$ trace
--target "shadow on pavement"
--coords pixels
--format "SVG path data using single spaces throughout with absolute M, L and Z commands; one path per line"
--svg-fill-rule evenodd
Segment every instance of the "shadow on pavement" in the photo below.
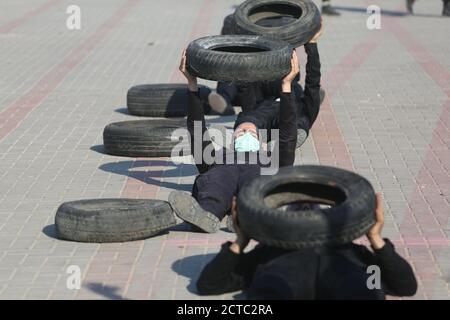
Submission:
M 381 15 L 385 16 L 398 17 L 405 17 L 409 16 L 420 17 L 425 17 L 429 18 L 432 17 L 436 18 L 440 18 L 443 16 L 432 14 L 416 14 L 416 13 L 412 15 L 405 11 L 401 11 L 387 10 L 382 9 L 381 11 Z M 359 7 L 339 6 L 333 5 L 333 8 L 340 11 L 344 11 L 358 13 L 368 14 L 367 12 L 367 8 L 365 7 Z
M 89 290 L 105 297 L 112 300 L 128 300 L 116 292 L 121 289 L 120 288 L 111 286 L 104 285 L 100 283 L 88 283 L 86 286 Z
M 104 151 L 104 145 L 97 145 L 93 146 L 89 149 L 96 152 L 102 154 L 106 155 L 106 153 Z
M 134 161 L 122 161 L 104 164 L 98 168 L 103 171 L 121 175 L 139 180 L 147 184 L 151 184 L 157 186 L 177 190 L 186 191 L 190 192 L 192 189 L 192 184 L 181 184 L 160 180 L 165 178 L 188 177 L 197 175 L 197 170 L 195 166 L 190 164 L 176 164 L 170 161 L 152 160 L 136 160 Z M 137 168 L 144 167 L 148 168 L 155 167 L 168 167 L 176 167 L 173 169 L 162 170 L 158 169 L 153 171 L 151 170 L 136 170 Z
M 190 282 L 187 288 L 188 291 L 195 294 L 198 294 L 196 286 L 196 283 L 201 272 L 203 268 L 216 254 L 207 254 L 205 255 L 197 255 L 183 258 L 175 261 L 171 266 L 173 271 L 179 275 L 190 279 Z
M 54 224 L 50 224 L 52 225 L 48 225 L 42 229 L 42 233 L 49 237 L 54 239 L 58 239 L 56 233 L 56 229 Z
M 113 110 L 118 113 L 127 115 L 131 116 L 132 115 L 128 112 L 128 108 L 124 107 L 123 107 Z
M 183 221 L 183 222 L 180 223 L 174 226 L 169 229 L 170 232 L 184 232 L 195 233 L 199 233 L 203 234 L 205 232 L 201 230 L 196 228 L 196 227 L 191 225 L 188 223 Z
M 196 287 L 196 283 L 200 275 L 202 270 L 206 264 L 214 258 L 216 254 L 207 254 L 205 255 L 197 255 L 183 258 L 176 261 L 172 264 L 172 270 L 181 276 L 189 278 L 190 282 L 186 289 L 190 292 L 199 295 Z M 233 299 L 238 300 L 245 300 L 245 294 L 242 292 L 237 292 L 233 295 Z

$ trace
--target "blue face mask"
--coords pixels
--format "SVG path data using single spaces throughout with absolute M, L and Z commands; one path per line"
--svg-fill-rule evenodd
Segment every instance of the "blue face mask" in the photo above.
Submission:
M 235 139 L 235 151 L 240 152 L 256 152 L 260 150 L 260 143 L 258 139 L 253 136 L 250 132 L 246 132 L 245 134 Z

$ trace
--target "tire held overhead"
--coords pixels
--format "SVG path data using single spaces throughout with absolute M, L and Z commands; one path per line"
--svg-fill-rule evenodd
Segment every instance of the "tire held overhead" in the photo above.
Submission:
M 247 36 L 229 35 L 227 36 L 211 36 L 198 39 L 190 43 L 187 49 L 187 65 L 188 71 L 193 75 L 205 79 L 217 81 L 240 82 L 248 82 L 267 81 L 280 79 L 289 73 L 291 67 L 290 62 L 292 54 L 292 48 L 287 42 L 265 38 L 260 36 Z

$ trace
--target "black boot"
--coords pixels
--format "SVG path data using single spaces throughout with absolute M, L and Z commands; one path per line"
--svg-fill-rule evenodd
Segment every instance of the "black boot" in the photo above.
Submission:
M 407 9 L 410 14 L 413 14 L 413 5 L 415 1 L 416 0 L 406 0 L 406 5 Z
M 445 0 L 443 1 L 444 5 L 443 7 L 443 11 L 442 15 L 444 16 L 448 16 L 446 17 L 450 16 L 450 0 Z
M 201 207 L 195 198 L 192 197 L 189 193 L 175 190 L 170 193 L 168 201 L 170 204 L 174 212 L 179 218 L 193 226 L 200 229 L 205 232 L 210 233 L 215 233 L 219 230 L 220 224 L 220 220 L 213 214 L 201 208 Z
M 208 99 L 208 104 L 213 111 L 212 115 L 218 114 L 219 115 L 234 115 L 235 113 L 230 101 L 229 100 L 226 96 L 223 96 L 218 93 L 214 92 L 213 92 L 209 94 Z
M 328 4 L 322 6 L 322 15 L 336 16 L 340 16 L 341 14 L 335 9 L 330 5 Z

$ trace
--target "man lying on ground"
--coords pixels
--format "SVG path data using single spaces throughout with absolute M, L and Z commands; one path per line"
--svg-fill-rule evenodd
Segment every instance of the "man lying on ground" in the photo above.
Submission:
M 279 138 L 274 140 L 276 147 L 270 159 L 270 166 L 280 167 L 293 165 L 295 158 L 295 152 L 297 136 L 297 112 L 300 103 L 318 111 L 320 103 L 320 61 L 316 42 L 322 31 L 319 31 L 305 47 L 308 57 L 306 68 L 306 82 L 304 95 L 299 99 L 296 95 L 294 81 L 299 72 L 298 58 L 294 50 L 291 61 L 291 71 L 280 83 L 280 107 L 275 109 L 269 104 L 260 106 L 249 115 L 244 113 L 237 122 L 232 140 L 231 150 L 214 151 L 215 157 L 219 154 L 218 161 L 205 161 L 204 154 L 212 144 L 210 140 L 205 142 L 203 138 L 206 128 L 202 104 L 198 94 L 197 79 L 188 73 L 186 66 L 186 53 L 181 60 L 180 69 L 187 79 L 189 91 L 187 125 L 190 135 L 190 141 L 191 151 L 200 174 L 196 178 L 193 187 L 192 196 L 186 192 L 174 191 L 169 195 L 169 201 L 176 215 L 183 220 L 201 231 L 211 233 L 217 232 L 224 217 L 230 214 L 232 200 L 238 193 L 244 184 L 261 175 L 262 167 L 269 165 L 260 161 L 260 157 L 263 152 L 260 140 L 260 129 L 264 129 L 276 117 Z M 254 100 L 254 94 L 245 96 Z M 248 161 L 256 156 L 258 161 Z M 196 128 L 200 127 L 200 134 L 196 133 Z M 198 150 L 201 150 L 201 156 L 198 160 Z M 274 152 L 278 162 L 274 163 Z M 237 157 L 244 160 L 236 161 Z
M 396 253 L 394 246 L 388 239 L 383 239 L 381 235 L 384 222 L 384 215 L 381 196 L 377 193 L 376 223 L 367 234 L 373 253 L 364 246 L 351 243 L 337 247 L 319 247 L 297 250 L 288 250 L 260 245 L 248 253 L 242 253 L 251 239 L 240 229 L 238 222 L 238 213 L 236 209 L 236 199 L 233 200 L 232 211 L 234 227 L 237 237 L 233 243 L 229 242 L 225 243 L 219 253 L 203 270 L 197 283 L 198 292 L 202 295 L 215 295 L 242 290 L 247 290 L 247 298 L 252 299 L 321 299 L 325 300 L 336 299 L 359 299 L 376 300 L 385 299 L 385 295 L 402 296 L 413 296 L 417 290 L 417 282 L 412 269 L 408 262 Z M 379 268 L 380 284 L 377 288 L 377 280 L 369 279 L 376 268 Z M 368 272 L 369 265 L 376 267 Z
M 275 109 L 269 104 L 259 107 L 249 115 L 244 113 L 236 124 L 231 146 L 231 150 L 223 150 L 211 153 L 219 154 L 219 161 L 209 162 L 203 156 L 205 152 L 212 145 L 210 140 L 204 142 L 203 135 L 207 131 L 203 111 L 202 103 L 198 95 L 197 79 L 188 73 L 186 66 L 186 56 L 184 52 L 179 69 L 187 78 L 189 91 L 187 125 L 190 135 L 190 141 L 191 151 L 200 174 L 196 178 L 193 187 L 192 196 L 185 192 L 173 191 L 169 196 L 169 201 L 177 216 L 201 231 L 211 233 L 217 232 L 221 221 L 225 216 L 230 214 L 232 199 L 236 196 L 243 185 L 260 176 L 263 168 L 269 165 L 274 167 L 292 166 L 294 162 L 297 136 L 297 112 L 300 103 L 318 109 L 320 104 L 320 60 L 316 43 L 321 31 L 305 46 L 308 57 L 306 68 L 306 79 L 305 92 L 301 99 L 297 97 L 292 83 L 299 72 L 298 59 L 295 50 L 291 60 L 291 71 L 280 83 L 280 107 Z M 278 139 L 275 139 L 275 151 L 271 153 L 270 164 L 259 161 L 263 152 L 260 140 L 260 129 L 264 129 L 275 117 L 278 122 Z M 200 125 L 200 136 L 196 131 L 196 123 Z M 253 156 L 257 158 L 258 162 L 249 161 Z M 201 158 L 197 159 L 198 151 L 201 150 Z M 254 99 L 254 95 L 246 95 L 250 99 Z M 245 161 L 235 161 L 237 157 Z
M 232 145 L 230 150 L 211 151 L 214 155 L 213 162 L 205 161 L 204 151 L 211 147 L 212 142 L 202 139 L 207 131 L 203 111 L 203 106 L 198 94 L 197 79 L 188 73 L 186 66 L 186 53 L 184 52 L 179 69 L 187 77 L 189 92 L 188 105 L 187 126 L 190 136 L 191 153 L 194 157 L 199 174 L 196 178 L 193 187 L 192 196 L 186 192 L 172 191 L 169 197 L 169 201 L 176 215 L 183 220 L 204 232 L 213 233 L 218 231 L 222 219 L 230 212 L 232 200 L 244 184 L 260 176 L 262 164 L 260 160 L 261 148 L 257 124 L 250 122 L 243 122 L 234 130 Z M 279 116 L 280 125 L 279 138 L 277 142 L 279 153 L 279 167 L 293 165 L 295 158 L 297 101 L 292 90 L 292 81 L 299 72 L 298 58 L 294 50 L 291 60 L 291 71 L 283 80 Z M 318 94 L 320 79 L 320 72 L 317 67 L 319 54 L 315 54 L 316 59 L 308 59 L 307 69 L 310 68 L 314 81 L 310 81 L 311 86 L 309 99 L 319 99 Z M 198 159 L 198 150 L 202 151 L 200 159 Z M 311 49 L 317 51 L 317 46 L 313 45 Z

